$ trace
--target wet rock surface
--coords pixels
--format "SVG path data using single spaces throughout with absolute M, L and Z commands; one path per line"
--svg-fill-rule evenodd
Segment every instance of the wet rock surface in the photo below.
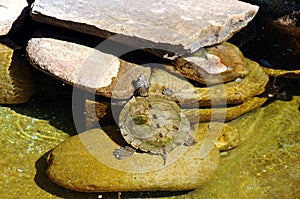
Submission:
M 269 80 L 268 76 L 257 63 L 252 61 L 248 59 L 245 59 L 245 63 L 249 69 L 249 74 L 243 78 L 237 78 L 236 81 L 205 87 L 195 87 L 190 83 L 184 79 L 173 75 L 161 69 L 154 69 L 151 76 L 150 80 L 151 86 L 149 92 L 156 93 L 161 93 L 165 88 L 169 88 L 173 90 L 173 94 L 170 98 L 179 103 L 183 107 L 193 107 L 217 105 L 232 104 L 237 104 L 242 103 L 254 96 L 262 93 L 265 91 L 265 87 Z
M 79 191 L 108 192 L 119 191 L 133 191 L 176 190 L 187 190 L 196 188 L 210 179 L 212 175 L 217 167 L 219 159 L 219 154 L 215 147 L 205 159 L 199 159 L 199 152 L 204 136 L 196 132 L 192 133 L 195 137 L 198 143 L 190 147 L 182 146 L 177 148 L 168 155 L 170 160 L 164 167 L 161 156 L 152 155 L 147 153 L 136 153 L 132 156 L 122 160 L 117 159 L 112 155 L 115 149 L 120 147 L 101 129 L 93 129 L 76 136 L 70 138 L 54 149 L 49 157 L 49 166 L 47 173 L 50 179 L 64 187 L 74 190 Z M 114 130 L 110 128 L 109 133 L 111 134 Z
M 33 18 L 38 21 L 52 25 L 60 26 L 86 33 L 106 38 L 114 34 L 119 34 L 120 37 L 113 38 L 125 43 L 146 48 L 154 48 L 182 54 L 182 51 L 188 51 L 193 52 L 201 47 L 211 45 L 222 42 L 232 36 L 232 34 L 244 27 L 253 18 L 257 11 L 258 7 L 235 0 L 226 1 L 226 4 L 223 0 L 211 1 L 207 0 L 200 2 L 191 0 L 179 4 L 175 1 L 162 1 L 158 2 L 154 1 L 125 1 L 121 0 L 108 3 L 92 1 L 88 3 L 80 0 L 70 2 L 62 1 L 55 2 L 48 0 L 36 0 L 33 5 L 31 12 Z
M 293 100 L 287 102 L 277 101 L 238 118 L 229 123 L 232 127 L 239 129 L 241 140 L 240 146 L 230 152 L 228 156 L 222 158 L 220 166 L 212 180 L 201 188 L 183 196 L 173 197 L 171 198 L 178 198 L 191 199 L 200 196 L 203 198 L 225 198 L 229 197 L 242 198 L 256 198 L 258 195 L 263 198 L 277 197 L 288 198 L 297 198 L 300 191 L 298 184 L 300 178 L 298 174 L 300 170 L 299 163 L 299 149 L 300 149 L 298 132 L 300 128 L 299 123 L 300 115 L 299 108 L 300 102 L 299 96 L 294 96 Z
M 29 101 L 30 97 L 34 94 L 35 88 L 34 80 L 31 73 L 30 67 L 17 51 L 15 52 L 10 48 L 0 43 L 0 104 L 14 104 L 25 103 Z

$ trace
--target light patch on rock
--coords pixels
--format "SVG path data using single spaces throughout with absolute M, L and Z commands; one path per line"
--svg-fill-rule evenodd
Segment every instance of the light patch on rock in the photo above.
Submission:
M 26 0 L 18 0 L 16 3 L 16 0 L 0 0 L 0 35 L 6 35 L 10 30 L 12 26 L 15 21 L 20 15 L 22 11 L 28 4 Z
M 120 62 L 118 58 L 114 56 L 100 52 L 100 51 L 87 47 L 73 43 L 49 38 L 33 38 L 28 42 L 27 53 L 32 64 L 45 72 L 49 73 L 69 83 L 74 84 L 79 87 L 82 87 L 95 92 L 96 89 L 108 86 L 112 83 L 112 78 L 116 77 L 120 66 Z

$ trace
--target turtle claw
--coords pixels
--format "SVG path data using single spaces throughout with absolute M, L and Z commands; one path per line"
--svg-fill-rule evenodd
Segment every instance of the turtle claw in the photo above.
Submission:
M 162 157 L 164 162 L 163 164 L 165 167 L 167 159 L 166 154 L 167 153 L 162 153 L 160 154 Z
M 197 141 L 191 136 L 190 135 L 186 141 L 185 141 L 183 145 L 186 146 L 191 146 L 197 144 Z
M 130 157 L 135 151 L 135 149 L 129 146 L 124 146 L 126 147 L 122 147 L 118 149 L 115 149 L 113 153 L 113 154 L 115 157 L 116 158 L 119 160 L 121 160 L 125 158 Z

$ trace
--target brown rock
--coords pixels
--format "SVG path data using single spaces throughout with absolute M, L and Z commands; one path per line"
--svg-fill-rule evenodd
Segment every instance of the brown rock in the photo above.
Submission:
M 188 57 L 184 58 L 178 58 L 173 61 L 172 64 L 177 71 L 178 71 L 186 78 L 194 80 L 202 84 L 210 84 L 223 83 L 235 80 L 237 78 L 242 78 L 246 76 L 249 72 L 244 56 L 238 48 L 230 43 L 225 42 L 215 46 L 202 49 L 193 54 Z
M 50 155 L 48 160 L 49 164 L 47 171 L 49 178 L 54 182 L 66 188 L 78 191 L 91 192 L 109 192 L 128 191 L 187 190 L 197 188 L 211 178 L 219 162 L 219 151 L 214 147 L 204 159 L 199 158 L 199 151 L 204 138 L 202 134 L 193 132 L 194 137 L 198 143 L 190 147 L 182 146 L 178 147 L 168 155 L 168 160 L 164 167 L 162 157 L 145 153 L 137 153 L 120 161 L 113 156 L 113 151 L 120 146 L 110 139 L 106 133 L 112 134 L 117 129 L 107 128 L 110 130 L 105 132 L 99 129 L 91 130 L 70 138 L 65 141 L 53 150 Z

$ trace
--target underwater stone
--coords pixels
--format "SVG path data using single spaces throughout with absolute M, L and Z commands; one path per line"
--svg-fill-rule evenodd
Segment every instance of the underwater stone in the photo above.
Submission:
M 117 127 L 110 127 L 104 131 L 100 129 L 93 129 L 72 137 L 61 144 L 53 150 L 49 156 L 48 161 L 49 166 L 47 170 L 47 174 L 52 181 L 66 188 L 77 191 L 90 192 L 113 192 L 136 191 L 161 191 L 184 190 L 194 189 L 202 185 L 211 178 L 219 163 L 219 152 L 215 147 L 209 152 L 208 156 L 202 159 L 199 156 L 199 152 L 204 136 L 199 133 L 194 132 L 195 139 L 198 143 L 190 147 L 182 146 L 177 148 L 169 154 L 168 158 L 174 160 L 163 166 L 161 156 L 153 155 L 146 153 L 136 153 L 132 156 L 122 160 L 116 159 L 113 155 L 113 151 L 120 146 L 114 142 L 116 138 L 112 139 L 108 137 L 114 137 L 113 134 L 120 137 L 117 131 Z M 181 148 L 185 150 L 183 154 L 179 156 L 176 155 Z
M 140 48 L 149 48 L 160 49 L 180 54 L 188 52 L 194 52 L 201 47 L 220 43 L 229 38 L 236 32 L 248 24 L 258 11 L 258 7 L 253 5 L 235 0 L 214 0 L 216 1 L 204 0 L 200 1 L 190 0 L 183 2 L 178 2 L 174 0 L 164 0 L 160 1 L 148 0 L 132 1 L 134 0 L 98 1 L 91 1 L 87 2 L 82 0 L 70 1 L 61 0 L 57 1 L 47 0 L 36 0 L 33 4 L 31 12 L 32 19 L 45 23 L 62 27 L 105 38 L 112 36 L 112 40 L 117 40 L 121 43 L 125 43 Z
M 150 69 L 148 68 L 124 61 L 112 55 L 100 52 L 98 50 L 81 45 L 65 41 L 48 38 L 33 38 L 28 42 L 27 49 L 27 54 L 32 65 L 46 73 L 51 75 L 67 83 L 86 90 L 106 97 L 121 98 L 128 98 L 132 96 L 134 91 L 134 87 L 131 83 L 141 74 L 143 74 L 148 78 L 150 75 Z
M 34 93 L 35 87 L 32 77 L 29 65 L 22 57 L 19 53 L 14 52 L 13 50 L 6 46 L 0 43 L 0 104 L 15 104 L 24 103 L 28 102 L 30 98 Z

